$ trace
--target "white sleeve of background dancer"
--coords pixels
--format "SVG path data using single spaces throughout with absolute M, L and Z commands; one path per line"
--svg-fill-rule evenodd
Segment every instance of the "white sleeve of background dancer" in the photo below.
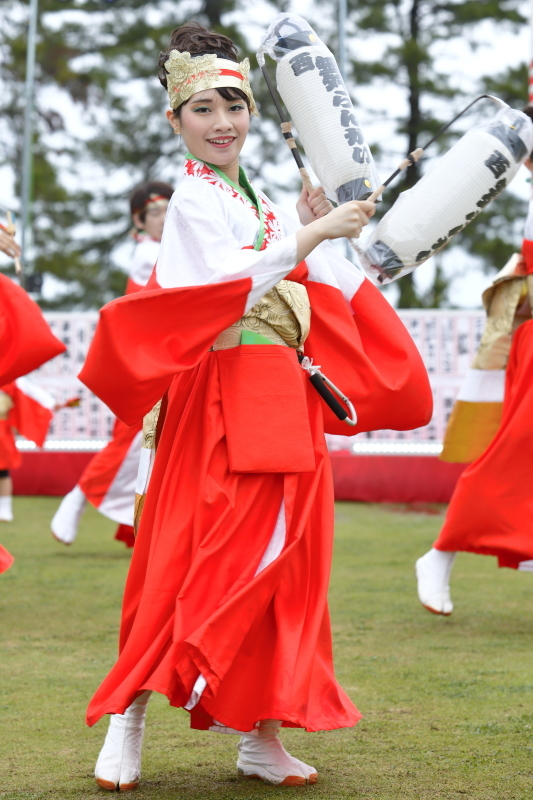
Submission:
M 250 228 L 250 211 L 245 205 L 239 206 L 240 201 L 225 195 L 218 189 L 199 179 L 191 192 L 175 193 L 170 204 L 160 248 L 156 272 L 157 282 L 163 288 L 197 286 L 221 283 L 251 277 L 253 286 L 248 298 L 246 310 L 250 308 L 268 291 L 287 275 L 297 265 L 297 242 L 294 234 L 272 243 L 263 252 L 244 248 L 253 245 L 253 227 L 256 234 L 260 223 Z M 240 227 L 239 217 L 244 220 Z
M 34 383 L 26 377 L 21 377 L 16 379 L 15 383 L 19 390 L 28 397 L 36 402 L 43 407 L 49 410 L 53 410 L 56 404 L 56 401 L 54 397 L 42 387 Z
M 129 272 L 129 276 L 133 282 L 141 286 L 145 286 L 149 280 L 157 260 L 159 249 L 159 243 L 151 239 L 145 239 L 137 244 L 134 251 Z

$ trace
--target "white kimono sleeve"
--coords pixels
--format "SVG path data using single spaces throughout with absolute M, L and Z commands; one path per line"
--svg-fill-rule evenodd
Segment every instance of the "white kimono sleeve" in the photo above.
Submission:
M 247 311 L 268 291 L 287 275 L 297 265 L 297 242 L 294 234 L 272 243 L 264 250 L 242 249 L 252 247 L 260 225 L 253 211 L 236 199 L 200 178 L 186 178 L 172 198 L 167 214 L 156 271 L 157 282 L 163 288 L 208 285 L 251 277 L 253 286 L 246 304 Z
M 366 278 L 362 270 L 346 259 L 330 241 L 326 240 L 313 250 L 305 259 L 309 270 L 309 280 L 329 285 L 339 289 L 349 303 Z M 293 234 L 303 227 L 296 219 L 279 207 L 275 206 L 275 213 L 282 224 L 285 232 Z

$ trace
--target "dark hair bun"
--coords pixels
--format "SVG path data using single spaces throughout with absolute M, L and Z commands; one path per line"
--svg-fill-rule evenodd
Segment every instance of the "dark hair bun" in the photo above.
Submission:
M 188 52 L 193 56 L 212 54 L 238 63 L 238 54 L 235 46 L 230 38 L 224 35 L 207 29 L 194 20 L 177 28 L 173 31 L 168 45 L 165 51 L 160 53 L 158 76 L 161 84 L 167 89 L 167 73 L 164 65 L 168 59 L 169 54 L 173 49 L 182 52 Z

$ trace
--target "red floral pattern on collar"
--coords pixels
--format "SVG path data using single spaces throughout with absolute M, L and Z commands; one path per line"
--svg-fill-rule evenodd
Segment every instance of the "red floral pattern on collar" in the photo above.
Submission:
M 232 186 L 220 178 L 218 174 L 203 162 L 192 159 L 186 159 L 184 167 L 184 171 L 185 175 L 201 178 L 208 181 L 212 185 L 221 189 L 253 211 L 257 218 L 259 218 L 258 212 L 255 206 L 250 199 L 238 191 Z M 263 208 L 265 231 L 265 235 L 263 245 L 261 249 L 265 249 L 271 242 L 281 240 L 283 236 L 282 228 L 271 206 L 263 195 L 258 193 L 257 197 Z

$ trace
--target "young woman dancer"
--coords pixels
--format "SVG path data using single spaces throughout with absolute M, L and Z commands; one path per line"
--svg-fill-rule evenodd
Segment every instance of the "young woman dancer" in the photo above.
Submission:
M 359 235 L 375 208 L 370 202 L 353 202 L 332 210 L 321 189 L 299 197 L 300 225 L 252 187 L 238 161 L 256 108 L 248 79 L 249 60 L 239 62 L 232 40 L 191 23 L 175 30 L 160 63 L 160 78 L 170 97 L 169 123 L 187 145 L 185 176 L 169 205 L 157 267 L 146 291 L 105 306 L 81 379 L 127 423 L 135 423 L 163 397 L 156 435 L 157 449 L 124 597 L 119 659 L 90 702 L 87 719 L 90 726 L 108 712 L 114 716 L 96 766 L 96 783 L 109 790 L 134 788 L 138 782 L 146 706 L 151 690 L 166 694 L 172 706 L 187 708 L 194 728 L 239 734 L 238 772 L 281 786 L 316 782 L 316 769 L 285 752 L 278 735 L 282 726 L 318 731 L 355 725 L 361 715 L 334 678 L 327 597 L 333 536 L 333 484 L 323 430 L 340 433 L 385 428 L 411 429 L 429 421 L 432 402 L 426 371 L 411 339 L 386 299 L 326 240 Z M 298 354 L 313 360 L 352 399 L 360 422 L 350 429 L 328 409 L 299 365 Z
M 134 543 L 133 518 L 135 491 L 141 444 L 141 425 L 129 427 L 117 419 L 110 442 L 89 463 L 76 485 L 63 499 L 51 522 L 52 536 L 65 545 L 72 545 L 76 538 L 81 517 L 89 501 L 101 514 L 118 523 L 115 538 L 131 548 Z M 130 208 L 135 230 L 136 244 L 131 263 L 126 290 L 127 295 L 140 291 L 147 283 L 157 260 L 166 212 L 174 189 L 170 184 L 159 181 L 149 181 L 135 187 L 130 196 Z

